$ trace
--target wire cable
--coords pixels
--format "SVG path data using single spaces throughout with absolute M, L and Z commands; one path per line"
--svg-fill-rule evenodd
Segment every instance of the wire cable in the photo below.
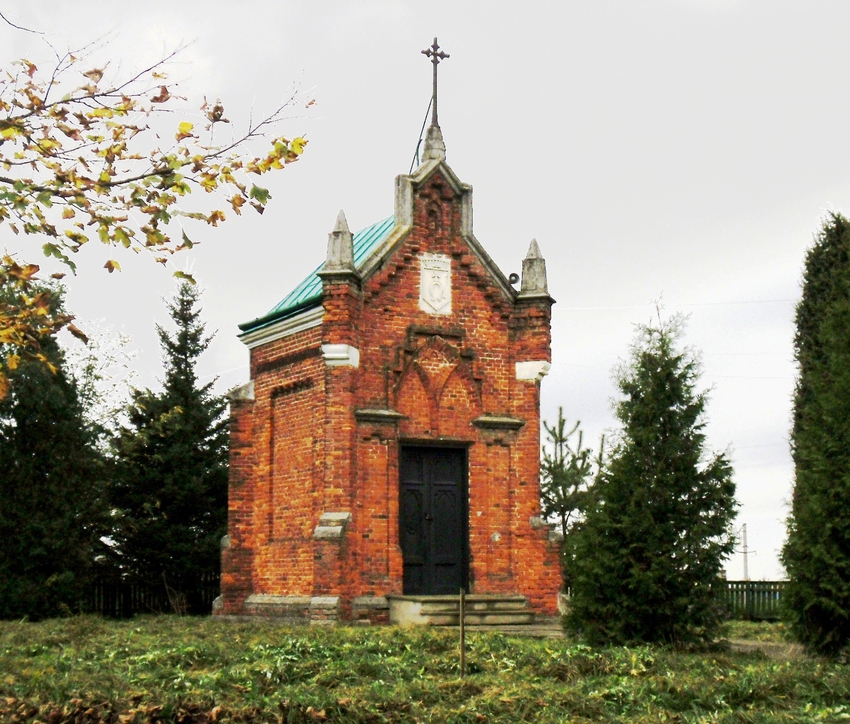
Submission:
M 424 131 L 426 126 L 433 102 L 433 95 L 429 102 L 420 132 L 419 137 L 409 171 L 410 175 L 415 167 L 419 165 L 419 150 L 422 143 Z

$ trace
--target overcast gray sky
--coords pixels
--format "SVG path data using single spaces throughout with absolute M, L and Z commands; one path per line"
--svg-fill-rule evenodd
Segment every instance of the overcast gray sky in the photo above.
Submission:
M 128 72 L 182 44 L 190 44 L 170 69 L 188 98 L 187 120 L 194 120 L 202 96 L 223 98 L 229 118 L 238 123 L 270 111 L 297 86 L 318 101 L 311 109 L 295 108 L 283 131 L 311 141 L 302 161 L 266 179 L 274 198 L 265 214 L 230 219 L 222 228 L 189 228 L 201 245 L 174 263 L 191 269 L 206 289 L 203 314 L 218 335 L 202 364 L 202 375 L 219 375 L 222 390 L 247 379 L 247 351 L 236 338 L 236 324 L 266 312 L 322 260 L 338 208 L 356 229 L 392 214 L 393 178 L 409 168 L 430 93 L 430 64 L 420 53 L 436 35 L 450 58 L 440 68 L 440 119 L 452 169 L 475 188 L 475 234 L 506 274 L 519 270 L 530 239 L 535 236 L 547 261 L 553 309 L 553 370 L 543 384 L 543 417 L 553 421 L 561 405 L 568 420 L 580 420 L 589 443 L 614 425 L 612 367 L 627 354 L 635 323 L 648 321 L 659 297 L 668 311 L 690 314 L 686 341 L 702 353 L 705 386 L 712 388 L 708 432 L 713 448 L 732 452 L 741 507 L 739 523 L 748 525 L 751 578 L 776 578 L 793 472 L 787 445 L 793 380 L 793 315 L 805 250 L 827 211 L 849 209 L 847 29 L 850 24 L 850 2 L 766 0 L 479 1 L 341 0 L 143 2 L 27 0 L 0 4 L 13 21 L 43 31 L 58 48 L 76 47 L 109 33 L 112 67 Z M 102 318 L 133 335 L 141 384 L 154 385 L 161 369 L 153 322 L 167 320 L 160 298 L 174 289 L 169 273 L 144 258 L 118 257 L 125 271 L 111 276 L 101 269 L 104 251 L 93 248 L 80 252 L 80 274 L 69 281 L 68 305 L 82 319 Z M 48 57 L 38 38 L 0 25 L 1 60 Z M 742 555 L 728 564 L 729 578 L 742 577 Z M 21 246 L 2 226 L 0 245 Z

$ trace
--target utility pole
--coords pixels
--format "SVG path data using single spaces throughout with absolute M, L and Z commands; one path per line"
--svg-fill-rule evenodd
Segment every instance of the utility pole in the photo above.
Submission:
M 756 552 L 748 547 L 747 534 L 747 524 L 743 523 L 739 531 L 741 534 L 742 547 L 734 552 L 743 554 L 743 580 L 748 581 L 750 580 L 748 569 L 748 558 L 749 554 L 755 555 Z

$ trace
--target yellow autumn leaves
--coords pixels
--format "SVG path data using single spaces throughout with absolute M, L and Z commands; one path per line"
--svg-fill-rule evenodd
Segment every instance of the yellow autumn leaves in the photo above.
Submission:
M 28 60 L 17 61 L 5 72 L 0 114 L 0 177 L 0 224 L 7 223 L 13 233 L 45 237 L 41 252 L 75 269 L 71 256 L 94 237 L 105 245 L 150 252 L 156 262 L 165 263 L 169 255 L 192 246 L 184 223 L 193 219 L 214 227 L 226 219 L 222 208 L 189 211 L 180 207 L 181 199 L 198 187 L 208 193 L 223 192 L 224 200 L 238 215 L 247 204 L 261 214 L 271 196 L 268 190 L 247 182 L 247 174 L 261 175 L 298 160 L 308 143 L 302 136 L 289 140 L 269 133 L 285 117 L 286 101 L 271 116 L 250 124 L 241 135 L 231 133 L 226 144 L 212 145 L 214 124 L 228 123 L 222 102 L 204 103 L 200 109 L 208 122 L 209 139 L 204 144 L 196 124 L 185 120 L 178 122 L 173 142 L 165 148 L 145 121 L 152 113 L 173 112 L 178 97 L 171 92 L 163 68 L 170 56 L 152 68 L 125 80 L 105 83 L 104 68 L 80 68 L 85 58 L 68 53 L 45 73 Z M 70 324 L 70 318 L 58 318 L 48 325 L 32 325 L 38 313 L 15 291 L 0 307 L 0 397 L 6 385 L 4 371 L 27 353 L 37 354 L 37 337 Z M 0 265 L 0 290 L 8 292 L 13 266 L 19 269 L 35 267 L 12 259 Z M 111 258 L 104 266 L 108 272 L 121 271 L 119 262 Z M 38 278 L 26 278 L 25 284 L 38 290 Z M 262 153 L 246 153 L 259 143 L 266 146 Z

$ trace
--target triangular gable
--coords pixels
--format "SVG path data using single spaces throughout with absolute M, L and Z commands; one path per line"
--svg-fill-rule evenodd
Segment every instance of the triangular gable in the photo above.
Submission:
M 442 158 L 424 162 L 410 175 L 401 175 L 396 178 L 395 214 L 358 231 L 353 238 L 355 266 L 363 281 L 368 280 L 398 248 L 412 228 L 414 200 L 416 189 L 423 185 L 433 174 L 439 171 L 456 195 L 461 196 L 461 236 L 478 260 L 491 276 L 495 284 L 512 303 L 518 294 L 503 273 L 475 237 L 472 231 L 472 187 L 460 181 L 448 164 Z M 243 334 L 251 333 L 321 304 L 322 292 L 322 282 L 318 274 L 324 265 L 324 261 L 266 315 L 239 325 Z
M 472 225 L 472 186 L 461 181 L 444 159 L 435 159 L 424 162 L 411 175 L 401 175 L 396 178 L 395 207 L 396 227 L 380 246 L 376 247 L 371 256 L 359 270 L 364 280 L 373 274 L 392 254 L 410 230 L 413 220 L 413 204 L 416 190 L 427 182 L 433 174 L 439 171 L 456 195 L 461 196 L 461 236 L 479 261 L 489 273 L 496 285 L 510 302 L 516 301 L 517 293 L 503 273 L 473 234 Z

